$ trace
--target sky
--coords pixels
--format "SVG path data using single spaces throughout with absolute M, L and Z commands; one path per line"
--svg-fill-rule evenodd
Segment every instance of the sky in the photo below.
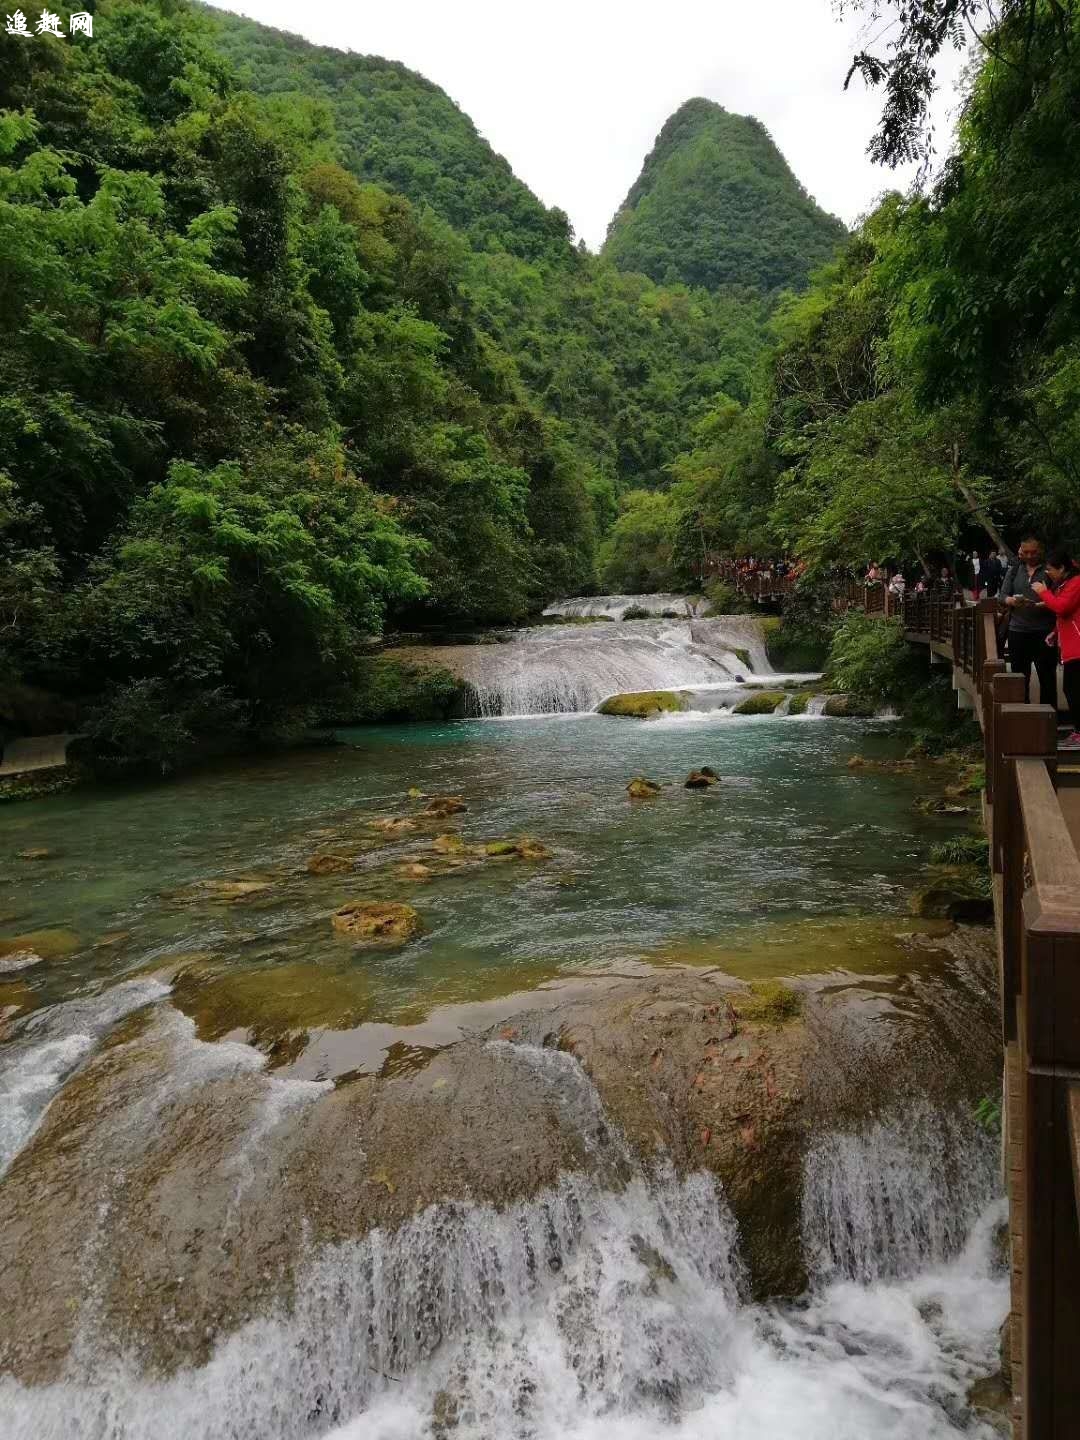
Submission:
M 804 187 L 822 206 L 852 225 L 885 189 L 910 182 L 911 172 L 883 170 L 865 155 L 880 103 L 856 78 L 845 94 L 842 82 L 863 30 L 857 20 L 838 21 L 829 0 L 550 0 L 542 5 L 504 0 L 212 0 L 218 5 L 327 45 L 400 61 L 446 89 L 493 147 L 546 204 L 566 210 L 577 234 L 596 250 L 666 118 L 687 99 L 702 95 L 737 113 L 755 115 L 766 125 Z M 944 84 L 935 111 L 939 151 L 946 152 L 962 60 L 950 53 L 938 65 Z

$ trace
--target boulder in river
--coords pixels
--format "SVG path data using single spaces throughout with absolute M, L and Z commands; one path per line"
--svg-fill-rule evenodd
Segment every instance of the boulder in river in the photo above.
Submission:
M 691 771 L 684 783 L 687 789 L 707 789 L 718 783 L 720 777 L 708 766 Z
M 19 852 L 18 858 L 27 861 L 43 861 L 55 858 L 56 852 L 48 848 L 42 847 L 33 847 Z
M 507 859 L 516 858 L 532 860 L 546 860 L 551 858 L 551 851 L 540 842 L 530 837 L 524 837 L 514 840 L 500 840 L 488 842 L 483 846 L 483 852 L 490 859 Z
M 851 694 L 835 694 L 828 697 L 825 703 L 823 714 L 833 718 L 873 718 L 876 713 L 876 708 L 872 703 Z
M 437 796 L 430 799 L 424 810 L 424 815 L 436 818 L 445 818 L 454 814 L 466 812 L 468 808 L 460 796 Z
M 686 712 L 691 708 L 688 696 L 672 691 L 654 691 L 622 694 L 609 697 L 597 708 L 601 715 L 627 718 L 646 719 L 666 713 Z
M 735 706 L 734 713 L 740 715 L 747 716 L 771 714 L 782 704 L 786 697 L 781 691 L 757 691 Z
M 438 854 L 449 855 L 458 854 L 464 851 L 465 843 L 461 835 L 455 832 L 446 832 L 435 837 L 431 844 L 430 848 Z
M 420 916 L 412 907 L 398 902 L 386 902 L 357 900 L 347 902 L 332 914 L 332 923 L 335 930 L 352 938 L 377 943 L 401 943 L 418 934 L 421 928 Z
M 633 800 L 654 798 L 660 795 L 662 788 L 659 783 L 643 777 L 635 777 L 629 783 L 626 788 L 629 798 Z
M 31 968 L 44 962 L 44 957 L 33 950 L 25 949 L 12 952 L 0 957 L 0 976 Z

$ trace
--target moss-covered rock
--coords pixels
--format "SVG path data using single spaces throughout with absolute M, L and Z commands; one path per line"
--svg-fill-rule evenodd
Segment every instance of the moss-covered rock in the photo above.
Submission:
M 803 1010 L 803 1001 L 800 993 L 777 979 L 751 983 L 745 991 L 735 992 L 730 998 L 731 1006 L 740 1018 L 764 1024 L 783 1024 L 801 1017 Z
M 610 697 L 599 706 L 599 713 L 608 716 L 643 719 L 664 713 L 677 713 L 689 710 L 690 702 L 687 696 L 671 691 L 629 693 Z
M 852 694 L 829 695 L 824 707 L 824 715 L 834 718 L 872 718 L 877 712 L 875 705 L 871 702 Z
M 787 697 L 780 691 L 761 691 L 752 694 L 735 706 L 734 713 L 746 716 L 772 714 L 783 702 Z
M 659 783 L 643 777 L 634 777 L 625 788 L 630 799 L 635 800 L 656 798 L 661 792 L 662 788 Z
M 356 900 L 348 902 L 335 911 L 331 917 L 333 929 L 354 939 L 375 943 L 401 943 L 418 934 L 421 928 L 420 916 L 412 907 L 401 903 Z
M 0 939 L 0 959 L 29 953 L 47 959 L 62 958 L 77 951 L 82 943 L 79 936 L 72 931 L 61 928 L 50 928 Z
M 546 860 L 551 858 L 551 852 L 540 842 L 530 837 L 524 837 L 514 840 L 501 840 L 489 842 L 482 847 L 484 853 L 488 858 L 501 859 L 518 858 L 532 860 Z
M 911 913 L 925 919 L 946 919 L 971 923 L 991 923 L 993 919 L 993 902 L 989 872 L 985 867 L 975 864 L 937 865 L 928 867 L 926 884 L 913 894 L 910 901 Z
M 789 707 L 787 712 L 789 716 L 795 716 L 804 714 L 808 708 L 809 702 L 812 697 L 809 692 L 803 692 L 792 695 Z

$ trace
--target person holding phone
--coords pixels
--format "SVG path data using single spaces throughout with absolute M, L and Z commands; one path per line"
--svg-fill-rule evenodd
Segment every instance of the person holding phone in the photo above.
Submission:
M 1047 637 L 1055 633 L 1056 617 L 1043 602 L 1042 595 L 1048 588 L 1044 559 L 1044 545 L 1037 539 L 1029 537 L 1020 544 L 1017 561 L 1009 567 L 998 594 L 1008 613 L 1007 641 L 1010 669 L 1024 676 L 1026 700 L 1030 700 L 1030 678 L 1033 665 L 1037 674 L 1041 702 L 1057 707 L 1057 652 L 1047 644 Z
M 1032 587 L 1044 606 L 1056 617 L 1056 632 L 1047 637 L 1047 646 L 1055 645 L 1060 653 L 1063 670 L 1063 685 L 1070 712 L 1072 731 L 1065 744 L 1070 747 L 1080 746 L 1080 570 L 1067 547 L 1056 547 L 1044 565 L 1049 583 L 1034 581 Z

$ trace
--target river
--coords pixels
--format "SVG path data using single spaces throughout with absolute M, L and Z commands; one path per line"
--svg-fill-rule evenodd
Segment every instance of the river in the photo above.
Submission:
M 0 934 L 45 958 L 0 974 L 0 1129 L 2 1269 L 16 1303 L 0 1333 L 0 1431 L 14 1437 L 300 1440 L 331 1433 L 343 1440 L 554 1440 L 554 1436 L 747 1440 L 923 1440 L 994 1433 L 965 1401 L 969 1384 L 991 1370 L 1007 1296 L 992 1239 L 1000 1214 L 992 1143 L 969 1118 L 905 1096 L 902 1115 L 817 1130 L 802 1159 L 803 1240 L 810 1286 L 797 1302 L 752 1299 L 740 1236 L 722 1187 L 709 1171 L 640 1155 L 572 1056 L 499 1038 L 503 1019 L 546 1009 L 591 986 L 634 985 L 649 977 L 794 977 L 816 995 L 854 995 L 869 1024 L 925 989 L 953 984 L 935 929 L 906 919 L 907 896 L 943 827 L 912 803 L 933 776 L 850 770 L 850 755 L 899 753 L 889 723 L 699 711 L 645 724 L 579 712 L 343 731 L 338 746 L 224 765 L 158 785 L 70 792 L 0 811 Z M 465 1092 L 446 1115 L 467 1130 L 491 1116 L 492 1196 L 463 1169 L 467 1135 L 412 1209 L 381 1154 L 379 1095 L 409 1087 L 423 1117 L 468 1072 L 492 1077 L 475 1113 Z M 334 908 L 359 897 L 414 906 L 422 932 L 406 945 L 361 949 L 328 922 Z M 556 1116 L 565 1149 L 518 1187 L 501 1131 L 519 1100 Z M 549 858 L 476 860 L 477 845 L 528 835 Z M 335 1105 L 350 1139 L 302 1150 Z M 441 867 L 431 846 L 443 834 L 460 836 L 471 863 Z M 428 824 L 422 796 L 460 796 L 467 810 Z M 631 803 L 624 787 L 637 774 L 662 782 L 656 800 Z M 709 790 L 684 789 L 686 773 L 707 764 L 721 777 Z M 348 867 L 312 874 L 312 858 L 331 855 Z M 940 1164 L 943 1123 L 956 1165 Z M 375 821 L 409 820 L 389 835 Z M 379 1208 L 402 1202 L 393 1225 Z

